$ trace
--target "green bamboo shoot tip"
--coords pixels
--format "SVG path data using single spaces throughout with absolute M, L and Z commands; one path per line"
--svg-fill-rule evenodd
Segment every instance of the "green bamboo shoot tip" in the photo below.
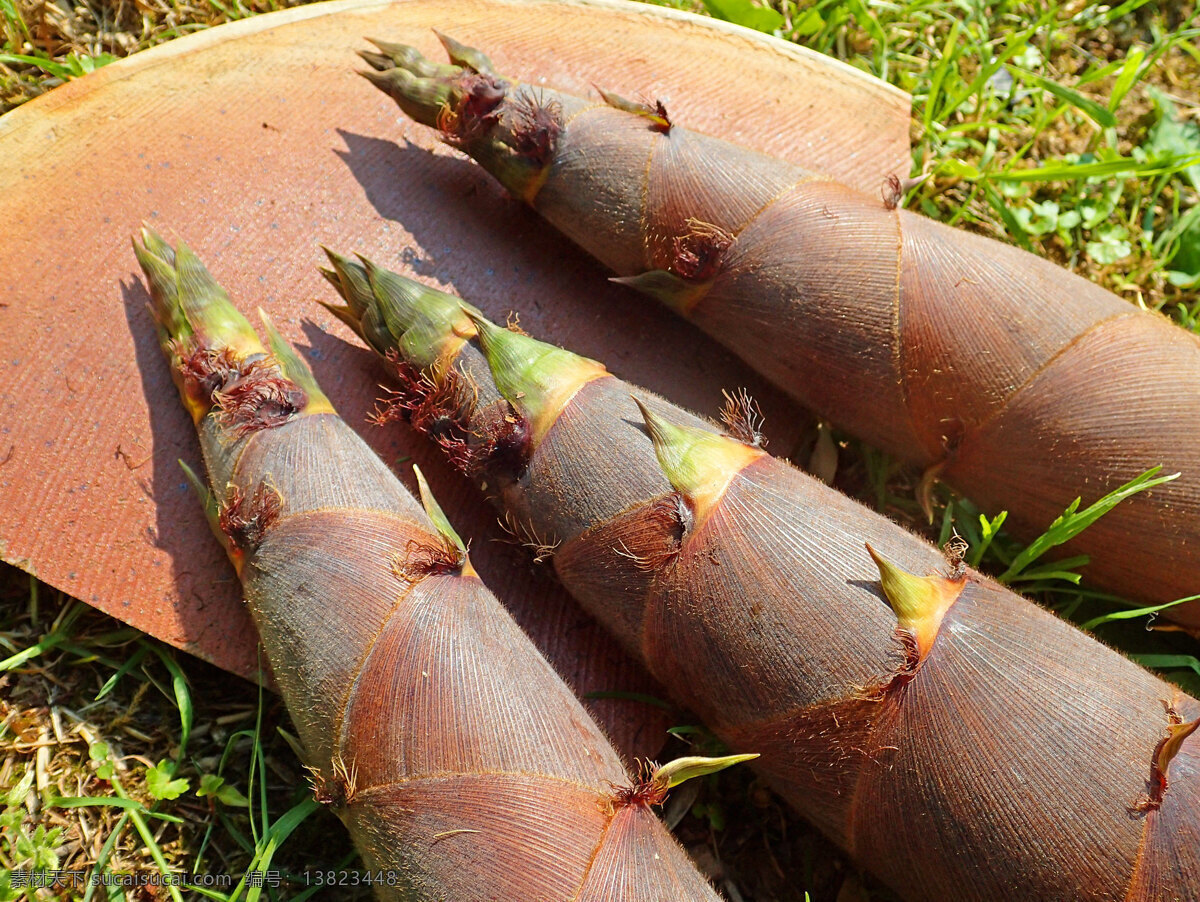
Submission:
M 320 305 L 342 322 L 356 334 L 362 337 L 361 326 L 361 320 L 353 314 L 353 312 L 349 306 L 333 304 L 322 301 L 317 301 Z M 322 270 L 322 274 L 330 271 Z
M 634 397 L 652 441 L 661 469 L 673 488 L 688 500 L 697 519 L 702 519 L 720 499 L 729 483 L 745 466 L 763 456 L 764 452 L 727 436 L 703 429 L 675 425 L 658 415 L 640 400 Z
M 406 70 L 417 76 L 424 78 L 454 78 L 462 73 L 461 67 L 448 64 L 435 63 L 427 59 L 414 46 L 383 41 L 367 37 L 368 42 L 374 45 L 381 52 L 375 55 L 364 51 L 359 54 L 377 69 L 396 67 Z
M 365 267 L 360 263 L 348 257 L 341 255 L 326 247 L 322 246 L 323 251 L 332 265 L 332 269 L 321 269 L 322 274 L 339 292 L 356 318 L 360 318 L 372 301 L 373 295 Z
M 597 362 L 532 338 L 520 332 L 497 326 L 472 309 L 463 306 L 464 312 L 475 326 L 480 344 L 500 394 L 515 406 L 530 423 L 532 437 L 535 445 L 550 427 L 570 398 L 588 381 L 608 375 L 606 369 Z
M 714 758 L 692 756 L 679 758 L 656 768 L 651 777 L 652 782 L 663 790 L 671 789 L 688 780 L 718 772 L 732 766 L 758 758 L 760 754 L 750 753 Z
M 632 288 L 655 299 L 684 316 L 688 316 L 697 303 L 709 290 L 710 286 L 709 282 L 690 282 L 668 271 L 662 270 L 651 270 L 637 275 L 625 277 L 611 277 L 609 281 Z
M 442 44 L 453 64 L 467 68 L 484 75 L 496 75 L 493 66 L 489 58 L 476 48 L 470 47 L 434 29 L 434 33 Z
M 405 114 L 416 121 L 431 128 L 436 128 L 443 111 L 451 106 L 454 98 L 454 88 L 451 79 L 435 77 L 423 77 L 404 68 L 391 68 L 383 71 L 372 69 L 360 70 L 359 74 L 395 100 Z
M 153 230 L 144 227 L 141 232 L 142 246 L 134 242 L 134 250 L 150 285 L 154 311 L 164 345 L 176 342 L 187 342 L 193 338 L 206 347 L 229 347 L 242 356 L 265 352 L 250 324 L 233 305 L 228 296 L 186 244 L 180 242 L 173 248 Z
M 451 524 L 431 491 L 426 479 L 418 466 L 414 465 L 413 471 L 417 481 L 420 498 L 426 513 L 435 528 L 441 536 L 456 547 L 461 554 L 466 555 L 467 550 L 466 546 Z
M 954 578 L 936 575 L 922 577 L 908 572 L 886 559 L 868 543 L 865 547 L 879 571 L 881 588 L 897 617 L 898 628 L 912 634 L 916 638 L 920 657 L 924 657 L 932 646 L 944 615 L 961 593 L 965 584 L 965 577 Z
M 193 330 L 183 313 L 178 296 L 178 285 L 174 268 L 175 253 L 157 234 L 143 227 L 142 234 L 143 244 L 139 245 L 136 238 L 132 239 L 133 249 L 149 285 L 152 299 L 152 308 L 162 344 L 166 347 L 173 341 L 185 341 L 192 336 Z
M 326 305 L 329 310 L 345 322 L 379 354 L 398 351 L 403 361 L 422 369 L 445 364 L 455 355 L 465 340 L 474 336 L 475 330 L 463 311 L 464 303 L 461 299 L 381 267 L 363 256 L 355 261 L 325 249 L 334 271 L 322 270 L 347 303 L 346 307 Z

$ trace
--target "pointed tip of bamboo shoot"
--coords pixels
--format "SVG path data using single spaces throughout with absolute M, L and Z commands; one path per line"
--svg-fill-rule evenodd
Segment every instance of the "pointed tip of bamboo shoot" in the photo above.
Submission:
M 375 321 L 367 315 L 375 301 L 366 266 L 361 262 L 340 254 L 325 246 L 321 246 L 332 268 L 318 267 L 319 271 L 345 302 L 345 306 L 320 303 L 350 328 L 365 342 L 374 349 L 383 353 L 386 349 L 380 350 L 372 339 L 377 337 L 369 333 L 368 326 Z M 371 321 L 364 324 L 364 319 Z
M 727 436 L 703 429 L 674 425 L 657 413 L 635 396 L 634 401 L 640 410 L 661 468 L 673 488 L 687 499 L 699 524 L 723 496 L 731 480 L 747 466 L 765 455 L 762 450 Z
M 676 759 L 661 766 L 648 762 L 639 762 L 639 778 L 628 786 L 617 788 L 608 800 L 614 810 L 629 807 L 645 807 L 661 805 L 665 801 L 670 790 L 686 781 L 718 772 L 732 766 L 758 758 L 758 753 L 750 753 L 716 757 L 687 756 Z
M 879 571 L 882 591 L 896 615 L 898 629 L 908 632 L 916 639 L 919 658 L 923 660 L 933 645 L 945 614 L 961 594 L 966 581 L 965 577 L 952 578 L 938 575 L 922 577 L 908 572 L 885 558 L 868 543 L 865 547 Z
M 317 301 L 320 305 L 336 318 L 361 337 L 360 326 L 360 321 L 348 306 L 334 304 L 322 301 Z
M 378 51 L 394 62 L 398 56 L 402 57 L 414 54 L 420 55 L 416 48 L 409 45 L 390 42 L 368 36 L 363 37 L 369 43 L 376 47 Z
M 1158 750 L 1156 757 L 1157 766 L 1162 773 L 1166 774 L 1171 761 L 1178 755 L 1184 742 L 1200 729 L 1200 717 L 1192 721 L 1173 723 L 1169 724 L 1167 737 Z
M 227 348 L 240 358 L 265 353 L 265 349 L 247 320 L 238 310 L 195 253 L 181 240 L 173 247 L 151 228 L 143 226 L 140 233 L 143 244 L 133 241 L 134 251 L 151 289 L 152 307 L 160 332 L 161 343 L 168 354 L 179 352 L 177 345 L 194 345 L 215 350 Z
M 432 30 L 446 51 L 451 63 L 466 68 L 483 75 L 497 75 L 489 58 L 479 50 L 464 44 L 436 29 Z
M 460 573 L 465 576 L 478 576 L 468 557 L 468 548 L 452 525 L 433 494 L 421 469 L 414 463 L 413 470 L 417 482 L 420 501 L 433 527 L 446 543 L 455 550 L 460 561 Z
M 687 317 L 710 288 L 710 282 L 690 282 L 679 276 L 666 270 L 652 270 L 637 275 L 625 277 L 611 277 L 609 281 L 628 287 L 653 298 L 683 316 Z
M 462 311 L 463 303 L 460 299 L 380 266 L 361 254 L 355 260 L 323 247 L 333 270 L 321 270 L 345 302 L 346 306 L 322 304 L 332 313 L 354 330 L 367 345 L 383 356 L 395 350 L 405 362 L 422 369 L 448 363 L 457 353 L 465 341 L 474 336 L 475 329 Z
M 466 555 L 466 546 L 449 521 L 443 510 L 433 494 L 423 473 L 418 465 L 413 465 L 413 471 L 417 482 L 420 499 L 425 512 L 439 533 Z
M 597 362 L 516 331 L 495 325 L 474 310 L 464 307 L 463 311 L 474 325 L 480 345 L 501 395 L 514 405 L 529 422 L 533 447 L 537 445 L 578 390 L 586 383 L 609 375 L 604 367 Z
M 331 268 L 320 267 L 319 271 L 338 292 L 356 316 L 360 317 L 371 299 L 370 285 L 366 270 L 362 263 L 338 253 L 322 244 L 321 248 L 331 265 Z
M 745 753 L 719 757 L 704 757 L 694 756 L 682 757 L 655 768 L 651 779 L 665 789 L 671 789 L 691 779 L 715 773 L 735 765 L 756 759 L 761 756 L 757 753 Z
M 374 68 L 365 70 L 359 69 L 353 70 L 357 74 L 385 93 L 391 95 L 392 78 L 390 74 L 391 69 L 385 69 L 381 71 Z M 360 56 L 363 56 L 364 60 L 373 65 L 369 59 L 367 59 L 360 51 Z

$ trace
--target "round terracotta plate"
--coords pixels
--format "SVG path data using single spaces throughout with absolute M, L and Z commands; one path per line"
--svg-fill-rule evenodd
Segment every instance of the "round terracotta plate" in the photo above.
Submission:
M 399 115 L 393 103 L 355 74 L 364 35 L 415 44 L 433 58 L 443 58 L 433 27 L 486 51 L 503 73 L 587 94 L 596 83 L 627 96 L 665 99 L 676 121 L 773 152 L 876 192 L 887 174 L 908 175 L 908 97 L 846 66 L 724 23 L 631 3 L 349 0 L 304 7 L 230 24 L 152 49 L 52 91 L 0 120 L 0 556 L 55 586 L 185 650 L 243 675 L 257 672 L 254 632 L 239 602 L 238 586 L 176 462 L 198 463 L 198 446 L 160 356 L 128 237 L 144 222 L 192 246 L 245 311 L 261 305 L 301 348 L 336 407 L 412 485 L 407 461 L 420 461 L 485 578 L 578 690 L 654 690 L 616 647 L 518 550 L 495 540 L 503 536 L 471 487 L 444 468 L 424 443 L 400 429 L 364 426 L 382 375 L 374 360 L 314 301 L 335 299 L 318 274 L 319 243 L 372 258 L 469 298 L 495 317 L 517 309 L 527 331 L 604 361 L 618 374 L 708 413 L 720 406 L 720 388 L 746 385 L 761 398 L 779 450 L 795 439 L 795 410 L 718 347 L 664 311 L 606 282 L 606 274 L 494 187 L 481 170 Z M 626 750 L 637 750 L 636 730 L 654 731 L 636 703 L 607 702 L 598 709 Z

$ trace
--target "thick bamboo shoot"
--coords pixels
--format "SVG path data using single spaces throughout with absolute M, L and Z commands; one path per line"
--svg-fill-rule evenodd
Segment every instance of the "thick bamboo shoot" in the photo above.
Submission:
M 333 806 L 350 830 L 383 898 L 437 902 L 619 902 L 719 899 L 650 809 L 676 781 L 733 761 L 683 758 L 632 781 L 601 731 L 475 574 L 461 542 L 420 480 L 425 510 L 334 411 L 305 364 L 265 318 L 266 346 L 184 244 L 173 248 L 148 230 L 135 249 L 152 291 L 161 341 L 183 400 L 197 425 L 211 490 L 201 487 L 210 519 L 243 581 L 246 599 L 308 757 L 318 799 Z
M 758 766 L 786 798 L 865 866 L 912 900 L 1178 900 L 1200 898 L 1200 703 L 1076 629 L 757 447 L 754 418 L 734 404 L 723 431 L 610 375 L 600 364 L 489 323 L 469 304 L 379 268 L 332 254 L 327 276 L 347 303 L 333 309 L 394 366 L 401 384 L 395 411 L 432 436 L 494 499 L 510 523 L 551 556 L 560 579 L 664 684 L 734 748 L 762 751 Z
M 958 231 L 898 207 L 898 181 L 873 197 L 783 161 L 683 128 L 660 103 L 656 109 L 608 95 L 594 101 L 509 81 L 494 73 L 484 55 L 445 38 L 454 65 L 433 65 L 407 47 L 389 45 L 363 55 L 376 71 L 365 73 L 413 118 L 437 128 L 558 229 L 639 289 L 689 318 L 811 409 L 880 448 L 953 485 L 990 511 L 1009 510 L 1009 524 L 1026 537 L 1038 536 L 1076 496 L 1091 501 L 1157 465 L 1182 477 L 1133 497 L 1066 547 L 1090 557 L 1086 578 L 1130 597 L 1161 603 L 1200 593 L 1200 394 L 1182 387 L 1200 385 L 1200 338 L 1040 258 L 1001 243 Z M 1200 603 L 1172 608 L 1167 615 L 1200 625 Z

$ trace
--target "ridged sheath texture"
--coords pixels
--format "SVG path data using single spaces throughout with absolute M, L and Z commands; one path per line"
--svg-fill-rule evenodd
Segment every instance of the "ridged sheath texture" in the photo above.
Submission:
M 562 581 L 656 676 L 735 750 L 761 752 L 757 765 L 775 788 L 849 853 L 910 900 L 1181 900 L 1200 897 L 1195 811 L 1200 804 L 1199 737 L 1190 731 L 1199 703 L 1049 613 L 957 563 L 903 529 L 733 435 L 748 436 L 747 424 L 731 418 L 727 434 L 610 375 L 593 378 L 567 398 L 552 383 L 551 373 L 594 372 L 595 362 L 581 361 L 574 372 L 558 350 L 475 317 L 468 364 L 483 350 L 497 379 L 476 396 L 494 398 L 497 384 L 510 386 L 502 400 L 455 407 L 462 429 L 482 439 L 464 467 L 510 517 L 538 536 Z M 528 410 L 545 419 L 544 398 L 563 399 L 539 441 L 518 442 L 519 454 L 493 440 L 496 422 L 511 422 L 519 435 Z M 382 296 L 345 294 L 352 309 L 392 305 L 407 312 L 395 322 L 408 329 L 427 311 L 455 305 L 455 299 L 426 288 L 419 311 Z
M 1011 527 L 1027 537 L 1037 536 L 1077 496 L 1087 504 L 1158 465 L 1180 478 L 1130 498 L 1064 550 L 1089 556 L 1085 578 L 1129 597 L 1160 603 L 1200 593 L 1200 394 L 1180 388 L 1200 381 L 1200 339 L 1027 252 L 949 228 L 898 208 L 899 182 L 871 195 L 758 152 L 690 131 L 672 121 L 670 110 L 611 98 L 591 103 L 487 75 L 493 90 L 482 108 L 474 74 L 390 80 L 409 63 L 381 55 L 371 79 L 411 113 L 412 84 L 440 84 L 439 102 L 456 114 L 435 122 L 450 138 L 553 225 L 631 284 L 682 313 L 816 413 L 956 487 L 993 513 L 1009 510 Z M 1170 608 L 1167 616 L 1200 625 L 1200 603 Z
M 634 785 L 613 748 L 573 694 L 475 574 L 459 540 L 432 499 L 419 505 L 374 453 L 329 407 L 302 361 L 268 326 L 269 344 L 263 346 L 203 269 L 202 291 L 181 278 L 172 283 L 173 267 L 196 259 L 149 233 L 138 251 L 151 283 L 163 347 L 176 370 L 181 394 L 195 417 L 212 486 L 206 505 L 244 584 L 246 600 L 303 746 L 318 800 L 332 806 L 348 826 L 370 869 L 384 872 L 380 897 L 414 902 L 548 902 L 663 898 L 715 902 L 719 899 L 648 806 L 620 802 L 619 787 Z

